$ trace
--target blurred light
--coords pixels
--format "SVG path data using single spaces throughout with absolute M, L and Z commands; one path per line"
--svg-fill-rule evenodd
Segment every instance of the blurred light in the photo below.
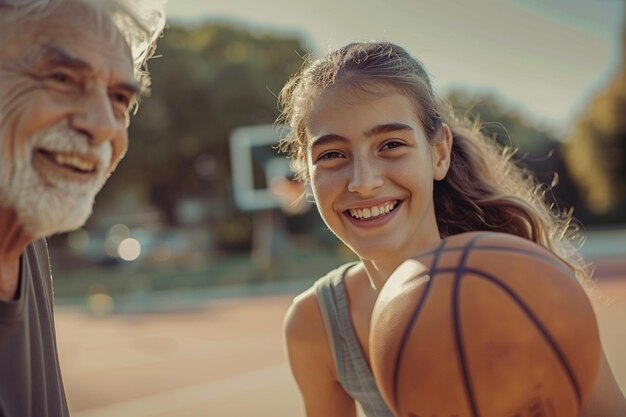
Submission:
M 213 178 L 217 172 L 218 165 L 216 159 L 212 155 L 208 154 L 202 154 L 197 157 L 194 162 L 194 167 L 197 174 L 204 179 L 208 180 Z
M 106 254 L 112 257 L 117 257 L 118 255 L 118 251 L 119 241 L 114 241 L 110 239 L 106 239 L 104 247 Z
M 109 294 L 103 293 L 95 293 L 87 296 L 87 304 L 89 309 L 93 314 L 100 315 L 104 315 L 108 314 L 112 312 L 114 308 L 114 303 L 113 299 Z
M 86 299 L 87 307 L 93 314 L 98 315 L 104 315 L 108 314 L 112 312 L 114 308 L 114 303 L 113 299 L 109 294 L 107 288 L 100 284 L 92 284 L 89 289 L 89 294 Z
M 119 256 L 119 247 L 121 242 L 125 239 L 130 237 L 130 229 L 126 225 L 122 224 L 115 224 L 108 229 L 106 236 L 105 245 L 104 247 L 106 254 L 112 257 L 116 257 Z
M 120 258 L 126 261 L 133 261 L 137 259 L 141 253 L 141 247 L 140 242 L 136 239 L 128 237 L 122 240 L 119 244 L 117 248 L 117 253 Z
M 119 239 L 120 241 L 125 238 L 130 237 L 130 231 L 128 227 L 126 225 L 122 224 L 116 224 L 112 226 L 109 229 L 107 234 L 109 238 L 114 239 Z
M 72 232 L 68 234 L 67 238 L 68 244 L 72 249 L 78 251 L 82 251 L 88 247 L 90 240 L 90 236 L 88 232 L 84 229 L 80 229 Z

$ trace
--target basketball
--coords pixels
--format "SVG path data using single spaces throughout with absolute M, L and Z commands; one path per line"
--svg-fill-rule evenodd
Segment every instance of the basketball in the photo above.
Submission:
M 599 364 L 601 348 L 595 316 L 588 297 L 571 269 L 550 252 L 526 239 L 503 233 L 473 232 L 450 237 L 395 271 L 381 290 L 372 313 L 369 351 L 372 370 L 384 399 L 397 417 L 576 417 L 592 388 Z

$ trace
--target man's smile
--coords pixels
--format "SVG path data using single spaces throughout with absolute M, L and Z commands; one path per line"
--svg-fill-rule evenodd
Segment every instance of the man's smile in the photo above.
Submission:
M 44 178 L 49 179 L 49 175 L 61 177 L 65 180 L 81 182 L 87 182 L 93 179 L 98 173 L 99 160 L 93 156 L 82 154 L 53 151 L 39 148 L 34 151 L 33 164 L 35 168 Z

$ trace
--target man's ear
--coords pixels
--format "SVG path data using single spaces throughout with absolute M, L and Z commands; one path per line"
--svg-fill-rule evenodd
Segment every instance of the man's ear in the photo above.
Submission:
M 439 181 L 444 179 L 448 171 L 450 165 L 452 145 L 453 143 L 453 136 L 451 130 L 447 124 L 443 123 L 439 134 L 443 136 L 432 145 L 433 147 L 434 164 L 433 179 Z

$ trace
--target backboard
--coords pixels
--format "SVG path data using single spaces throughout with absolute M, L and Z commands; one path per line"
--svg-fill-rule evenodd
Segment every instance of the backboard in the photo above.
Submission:
M 269 185 L 272 179 L 278 176 L 290 178 L 294 176 L 289 166 L 289 160 L 285 155 L 279 154 L 276 148 L 279 141 L 279 134 L 287 133 L 284 127 L 270 124 L 240 127 L 232 131 L 230 138 L 231 172 L 234 197 L 235 202 L 240 209 L 246 211 L 254 211 L 271 209 L 280 207 L 280 202 L 269 192 Z

